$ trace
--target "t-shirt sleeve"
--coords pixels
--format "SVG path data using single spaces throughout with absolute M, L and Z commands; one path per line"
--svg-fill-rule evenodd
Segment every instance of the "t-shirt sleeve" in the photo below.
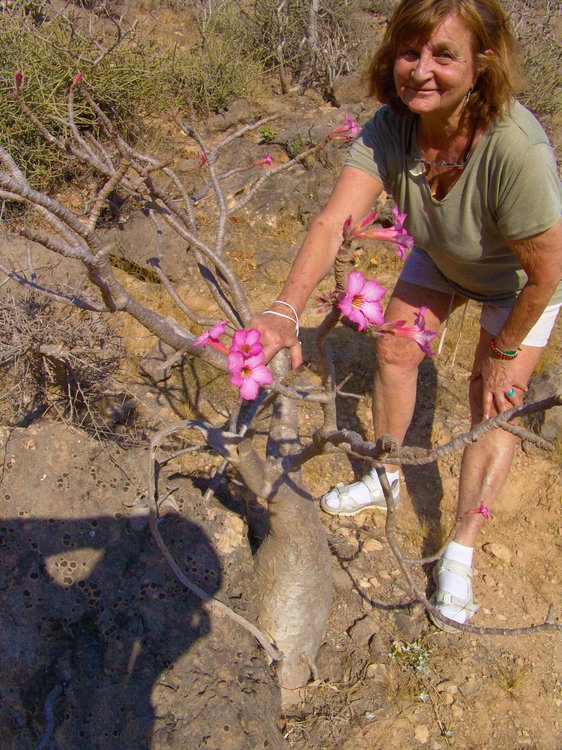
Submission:
M 536 143 L 528 147 L 525 151 L 509 169 L 504 169 L 499 183 L 498 196 L 496 209 L 497 225 L 503 236 L 508 240 L 523 239 L 543 232 L 550 228 L 559 220 L 561 212 L 561 185 L 558 177 L 555 159 L 551 147 L 545 143 Z
M 353 167 L 365 172 L 381 182 L 388 191 L 388 171 L 386 161 L 384 142 L 385 141 L 381 113 L 379 112 L 363 127 L 359 135 L 353 144 L 344 165 Z

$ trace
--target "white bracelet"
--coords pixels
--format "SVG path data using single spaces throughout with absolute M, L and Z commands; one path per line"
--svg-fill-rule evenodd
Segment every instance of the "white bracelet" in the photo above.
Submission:
M 291 321 L 295 324 L 296 328 L 296 334 L 298 340 L 299 334 L 299 324 L 298 319 L 296 320 L 289 316 L 279 312 L 270 310 L 266 310 L 263 314 L 270 314 L 287 319 Z
M 293 313 L 295 317 L 295 321 L 298 327 L 299 317 L 294 307 L 289 303 L 282 300 L 276 299 L 273 304 L 280 304 L 285 306 L 289 308 Z

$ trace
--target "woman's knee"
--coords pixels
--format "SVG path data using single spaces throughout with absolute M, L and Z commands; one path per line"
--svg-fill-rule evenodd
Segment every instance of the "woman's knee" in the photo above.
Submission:
M 391 336 L 385 335 L 375 340 L 376 365 L 378 369 L 383 369 L 387 367 L 404 369 L 405 370 L 417 370 L 425 355 L 419 348 L 415 342 Z

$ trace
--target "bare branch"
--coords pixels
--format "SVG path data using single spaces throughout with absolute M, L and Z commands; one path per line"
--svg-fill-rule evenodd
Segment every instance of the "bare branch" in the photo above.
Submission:
M 227 445 L 228 439 L 226 434 L 208 425 L 197 423 L 193 420 L 186 420 L 159 431 L 152 439 L 150 445 L 148 480 L 148 494 L 150 515 L 149 520 L 151 532 L 157 545 L 177 579 L 192 593 L 204 602 L 217 615 L 221 617 L 227 617 L 253 635 L 273 661 L 278 661 L 283 657 L 275 645 L 269 642 L 257 627 L 219 600 L 204 591 L 198 586 L 188 579 L 173 558 L 160 534 L 157 524 L 157 508 L 158 500 L 157 477 L 157 464 L 156 453 L 163 439 L 177 431 L 186 427 L 195 427 L 207 435 L 207 440 L 212 439 L 214 447 Z M 239 437 L 232 435 L 233 440 Z
M 386 538 L 402 572 L 406 578 L 415 597 L 425 608 L 430 613 L 444 623 L 452 626 L 461 631 L 486 635 L 530 635 L 538 632 L 551 631 L 562 632 L 562 624 L 551 623 L 552 606 L 550 606 L 544 621 L 536 625 L 511 628 L 481 627 L 466 623 L 462 624 L 444 616 L 437 608 L 430 603 L 421 587 L 416 582 L 406 558 L 403 553 L 397 540 L 395 530 L 396 506 L 384 467 L 377 465 L 376 470 L 383 490 L 387 505 L 387 511 L 385 529 Z
M 18 272 L 11 270 L 0 261 L 0 270 L 8 277 L 22 286 L 33 290 L 59 303 L 69 303 L 81 309 L 93 312 L 104 312 L 108 310 L 103 303 L 98 303 L 88 300 L 81 299 L 74 295 L 68 295 L 48 289 L 36 282 L 30 280 Z

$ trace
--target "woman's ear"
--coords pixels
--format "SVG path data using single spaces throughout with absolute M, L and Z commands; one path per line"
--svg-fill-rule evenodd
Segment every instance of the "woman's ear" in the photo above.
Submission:
M 481 58 L 489 58 L 494 57 L 496 53 L 491 49 L 487 49 L 480 53 L 479 54 L 479 61 L 477 67 L 480 73 L 486 66 L 487 60 Z

